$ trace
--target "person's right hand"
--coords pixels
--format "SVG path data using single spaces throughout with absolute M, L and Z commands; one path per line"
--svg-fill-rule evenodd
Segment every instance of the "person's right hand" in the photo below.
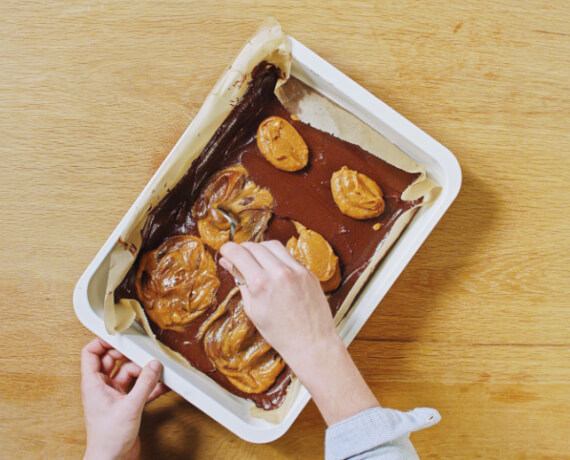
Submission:
M 293 258 L 281 243 L 276 240 L 259 243 L 227 243 L 219 250 L 223 256 L 220 260 L 220 264 L 231 272 L 233 264 L 242 274 L 246 283 L 239 286 L 244 303 L 244 310 L 262 335 L 283 357 L 288 364 L 293 367 L 299 366 L 301 358 L 307 358 L 309 351 L 319 349 L 338 339 L 329 305 L 317 277 Z
M 317 277 L 295 260 L 281 243 L 275 240 L 259 243 L 226 243 L 220 250 L 222 257 L 219 263 L 231 273 L 234 265 L 241 273 L 246 282 L 240 286 L 245 312 L 265 339 L 276 349 L 310 392 L 326 422 L 331 425 L 379 404 L 376 398 L 363 379 L 347 351 L 335 328 L 330 308 Z

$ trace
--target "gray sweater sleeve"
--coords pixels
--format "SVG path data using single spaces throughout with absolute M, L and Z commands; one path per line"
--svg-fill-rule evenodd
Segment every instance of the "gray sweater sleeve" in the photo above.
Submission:
M 357 460 L 364 459 L 397 460 L 419 459 L 409 438 L 411 432 L 432 426 L 440 421 L 441 416 L 435 409 L 425 408 L 417 408 L 408 412 L 376 407 L 361 412 L 354 416 L 329 427 L 326 432 L 325 447 L 325 460 L 342 460 L 346 459 Z

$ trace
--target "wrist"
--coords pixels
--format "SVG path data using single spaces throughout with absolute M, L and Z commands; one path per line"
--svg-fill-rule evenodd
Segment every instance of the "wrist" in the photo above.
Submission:
M 318 380 L 322 375 L 326 373 L 326 369 L 332 361 L 334 362 L 339 354 L 346 353 L 346 349 L 336 330 L 333 327 L 331 330 L 317 336 L 312 337 L 312 340 L 306 343 L 299 343 L 296 351 L 283 357 L 295 374 L 305 386 L 309 386 L 313 380 Z
M 364 380 L 349 354 L 342 340 L 335 330 L 335 335 L 322 341 L 306 353 L 306 357 L 295 367 L 291 366 L 297 376 L 311 394 L 324 419 L 329 426 L 357 414 L 362 411 L 370 408 L 379 406 L 379 402 Z
M 92 448 L 88 445 L 85 452 L 83 459 L 84 460 L 112 459 L 115 460 L 117 457 L 110 455 L 107 454 L 97 449 Z
M 122 460 L 126 457 L 120 452 L 118 452 L 107 449 L 103 446 L 99 445 L 95 445 L 92 443 L 87 442 L 86 450 L 84 455 L 83 460 Z

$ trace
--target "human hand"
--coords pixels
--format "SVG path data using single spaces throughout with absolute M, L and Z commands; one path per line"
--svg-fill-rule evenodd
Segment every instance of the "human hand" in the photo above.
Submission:
M 234 265 L 244 277 L 245 284 L 239 286 L 243 300 L 245 312 L 265 339 L 272 345 L 295 371 L 299 373 L 310 358 L 309 351 L 316 351 L 338 339 L 329 305 L 316 276 L 294 259 L 279 241 L 267 241 L 260 243 L 227 243 L 219 250 L 222 255 L 220 265 L 230 271 Z
M 142 369 L 133 362 L 127 361 L 116 370 L 117 361 L 127 359 L 123 355 L 101 339 L 96 338 L 83 348 L 81 358 L 81 388 L 87 432 L 87 444 L 85 459 L 137 459 L 140 451 L 139 429 L 144 405 L 168 391 L 167 387 L 158 381 L 162 365 L 156 360 L 150 362 Z
M 265 339 L 276 349 L 310 392 L 327 424 L 331 425 L 379 404 L 376 398 L 360 374 L 336 331 L 329 305 L 317 277 L 295 260 L 278 240 L 259 243 L 227 243 L 221 247 L 220 265 L 230 272 L 234 265 L 243 275 L 245 283 L 239 286 L 243 300 L 245 312 Z

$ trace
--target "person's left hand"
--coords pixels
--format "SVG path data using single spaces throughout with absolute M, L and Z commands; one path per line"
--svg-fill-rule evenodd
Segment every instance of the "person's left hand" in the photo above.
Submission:
M 140 450 L 139 430 L 144 405 L 169 390 L 164 384 L 158 382 L 162 367 L 155 359 L 142 368 L 126 359 L 123 355 L 101 339 L 97 338 L 83 348 L 81 363 L 81 388 L 87 432 L 87 444 L 85 459 L 125 459 L 138 458 Z M 117 371 L 115 368 L 118 360 L 126 360 Z

